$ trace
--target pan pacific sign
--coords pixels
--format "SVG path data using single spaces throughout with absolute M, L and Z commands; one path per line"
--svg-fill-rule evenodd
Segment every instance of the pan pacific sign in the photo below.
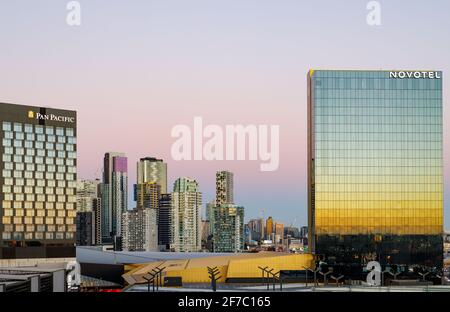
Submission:
M 60 122 L 74 123 L 75 121 L 75 117 L 64 116 L 60 115 L 50 114 L 42 114 L 38 112 L 35 112 L 30 110 L 31 111 L 28 111 L 28 119 L 44 120 Z
M 441 72 L 435 71 L 390 71 L 389 76 L 391 78 L 396 78 L 403 79 L 407 78 L 412 79 L 441 79 Z

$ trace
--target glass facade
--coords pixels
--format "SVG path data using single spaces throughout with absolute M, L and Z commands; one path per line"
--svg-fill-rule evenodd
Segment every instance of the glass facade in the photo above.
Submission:
M 442 267 L 443 198 L 442 124 L 442 72 L 437 72 L 434 78 L 423 76 L 418 78 L 413 75 L 408 78 L 395 78 L 390 71 L 339 71 L 320 70 L 308 72 L 308 112 L 309 118 L 308 151 L 309 217 L 313 252 L 331 257 L 339 262 L 355 262 L 364 263 L 373 260 L 389 263 L 412 265 L 417 264 L 435 267 Z
M 74 112 L 48 109 L 0 103 L 0 211 L 0 258 L 30 258 L 63 257 L 74 254 L 72 250 L 76 231 L 75 219 L 76 215 L 76 144 L 75 116 L 72 123 L 61 122 L 42 120 L 36 117 L 49 118 L 59 118 L 60 114 L 74 115 Z M 65 247 L 60 252 L 55 249 L 58 245 Z M 21 250 L 26 247 L 35 247 L 25 250 Z
M 76 229 L 74 224 L 76 195 L 76 184 L 75 177 L 76 173 L 74 148 L 76 141 L 72 131 L 67 131 L 63 128 L 58 128 L 58 137 L 53 134 L 56 129 L 50 126 L 46 127 L 20 123 L 3 122 L 3 158 L 4 168 L 2 174 L 4 181 L 2 192 L 4 197 L 2 204 L 3 208 L 3 214 L 2 223 L 4 227 L 2 234 L 2 240 L 65 239 L 73 239 Z M 57 139 L 68 143 L 56 145 L 51 144 Z

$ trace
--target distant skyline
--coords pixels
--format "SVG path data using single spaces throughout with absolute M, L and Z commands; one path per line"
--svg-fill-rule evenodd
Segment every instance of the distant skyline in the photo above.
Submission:
M 196 178 L 203 194 L 203 206 L 214 198 L 216 170 L 228 170 L 234 173 L 234 201 L 245 207 L 245 219 L 261 217 L 261 211 L 288 226 L 292 223 L 299 227 L 307 224 L 306 154 L 307 104 L 306 76 L 309 69 L 427 69 L 443 71 L 444 107 L 445 225 L 450 231 L 450 136 L 450 111 L 447 107 L 450 83 L 446 76 L 450 69 L 450 34 L 450 1 L 381 1 L 381 26 L 369 26 L 366 22 L 368 0 L 333 1 L 304 1 L 288 0 L 281 2 L 264 0 L 226 1 L 136 0 L 132 1 L 80 0 L 82 16 L 81 26 L 70 27 L 66 23 L 66 0 L 47 0 L 35 1 L 0 1 L 0 38 L 2 45 L 0 52 L 0 102 L 53 107 L 76 110 L 78 119 L 78 179 L 100 179 L 104 152 L 115 151 L 124 153 L 128 156 L 129 194 L 136 179 L 136 163 L 141 157 L 151 156 L 164 159 L 168 165 L 168 190 L 172 189 L 175 179 L 183 176 Z M 280 125 L 280 159 L 278 171 L 261 173 L 258 161 L 173 161 L 169 150 L 175 139 L 171 137 L 171 128 L 178 124 L 192 125 L 194 116 L 201 116 L 206 124 L 275 124 Z

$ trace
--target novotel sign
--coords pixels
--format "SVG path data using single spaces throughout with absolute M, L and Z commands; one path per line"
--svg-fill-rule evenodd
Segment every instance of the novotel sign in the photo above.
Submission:
M 58 115 L 50 114 L 42 114 L 38 112 L 35 113 L 34 111 L 29 111 L 28 114 L 28 118 L 33 119 L 41 120 L 45 120 L 61 122 L 74 123 L 75 121 L 75 117 L 71 117 Z
M 401 78 L 399 79 L 410 78 L 421 79 L 425 78 L 432 79 L 441 79 L 441 73 L 436 71 L 391 71 L 389 77 L 392 78 Z

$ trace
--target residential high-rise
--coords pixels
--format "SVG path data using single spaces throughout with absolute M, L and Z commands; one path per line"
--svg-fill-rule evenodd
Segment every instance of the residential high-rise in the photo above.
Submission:
M 122 243 L 123 250 L 128 251 L 159 251 L 158 244 L 158 215 L 159 201 L 161 196 L 160 189 L 161 189 L 160 185 L 154 182 L 148 182 L 137 185 L 137 208 L 131 211 L 127 211 L 123 214 Z
M 162 194 L 159 201 L 158 216 L 158 244 L 161 250 L 170 250 L 171 236 L 171 221 L 172 215 L 171 217 L 172 203 L 172 194 Z
M 214 219 L 214 209 L 216 205 L 216 204 L 215 200 L 210 201 L 212 202 L 206 203 L 206 220 L 210 222 L 208 222 L 209 226 L 209 231 L 211 235 L 213 233 Z
M 0 103 L 0 110 L 0 231 L 0 266 L 11 266 L 20 265 L 20 259 L 29 259 L 27 266 L 39 262 L 51 261 L 50 258 L 61 258 L 73 260 L 75 256 L 76 180 L 77 151 L 76 128 L 77 119 L 75 111 Z
M 223 204 L 234 204 L 233 185 L 233 173 L 228 171 L 217 171 L 216 174 L 216 205 L 219 206 Z
M 243 250 L 244 246 L 244 208 L 231 204 L 223 204 L 214 208 L 214 223 L 213 243 L 214 252 L 239 252 Z
M 162 159 L 158 159 L 153 157 L 147 157 L 145 158 L 141 158 L 137 164 L 137 185 L 152 182 L 156 183 L 160 185 L 162 194 L 167 194 L 167 165 Z
M 128 199 L 128 186 L 127 163 L 127 159 L 123 153 L 110 152 L 105 154 L 104 160 L 102 192 L 102 243 L 107 244 L 113 243 L 116 249 L 120 249 L 121 241 L 121 228 L 122 214 L 127 211 Z
M 77 212 L 76 219 L 76 246 L 90 246 L 95 245 L 95 214 L 91 211 L 84 211 L 82 212 Z
M 266 238 L 271 240 L 272 234 L 274 231 L 274 224 L 273 219 L 270 215 L 266 220 L 266 227 L 265 225 L 266 231 Z
M 443 264 L 442 241 L 443 221 L 442 96 L 442 72 L 399 71 L 311 70 L 308 74 L 308 173 L 309 243 L 312 251 L 338 263 L 353 263 L 363 265 L 374 259 L 384 265 L 394 264 L 404 266 L 420 265 L 440 269 Z
M 158 244 L 158 230 L 155 226 L 157 223 L 157 209 L 149 208 L 136 208 L 123 214 L 123 226 L 122 249 L 125 251 L 159 251 Z
M 76 218 L 77 234 L 76 244 L 80 246 L 93 245 L 101 244 L 101 229 L 100 225 L 101 219 L 101 184 L 100 180 L 77 180 L 77 218 Z
M 137 209 L 144 209 L 148 208 L 157 210 L 159 206 L 159 200 L 161 196 L 161 186 L 154 182 L 146 182 L 148 183 L 138 184 L 137 187 Z
M 192 179 L 182 177 L 184 178 L 179 178 L 175 181 L 172 196 L 172 216 L 171 214 L 172 223 L 171 240 L 172 238 L 171 249 L 175 251 L 188 252 L 195 252 L 201 250 L 201 216 L 202 194 L 199 190 L 198 182 Z
M 98 199 L 99 195 L 101 180 L 77 180 L 77 194 L 76 192 L 77 199 L 77 212 L 81 212 L 92 211 L 94 207 L 94 199 Z

